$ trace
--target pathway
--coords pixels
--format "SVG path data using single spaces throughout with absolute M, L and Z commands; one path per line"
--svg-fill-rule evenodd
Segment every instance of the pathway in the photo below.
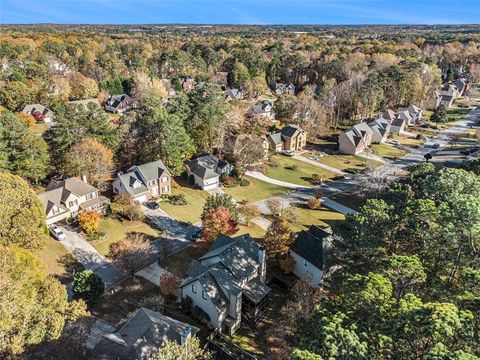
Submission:
M 305 157 L 301 155 L 296 155 L 292 157 L 297 160 L 302 161 L 317 167 L 322 168 L 331 172 L 344 176 L 348 174 L 343 171 L 336 168 L 319 162 Z
M 337 212 L 341 213 L 345 215 L 350 214 L 354 214 L 358 213 L 354 210 L 335 201 L 325 197 L 321 199 L 321 204 Z
M 65 234 L 66 238 L 67 239 L 58 241 L 86 268 L 93 271 L 104 281 L 106 289 L 107 288 L 114 285 L 125 279 L 127 275 L 124 271 L 102 255 L 86 240 L 79 235 L 74 229 L 66 225 L 60 226 Z
M 312 188 L 312 186 L 308 186 L 295 184 L 278 180 L 268 177 L 262 173 L 257 171 L 246 171 L 245 175 L 250 176 L 269 183 L 288 188 L 293 189 Z

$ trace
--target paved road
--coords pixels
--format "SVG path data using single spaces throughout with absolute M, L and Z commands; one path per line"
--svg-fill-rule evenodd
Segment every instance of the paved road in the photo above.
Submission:
M 66 235 L 66 239 L 59 242 L 74 255 L 73 256 L 87 269 L 94 271 L 104 282 L 106 288 L 116 284 L 127 277 L 126 273 L 102 255 L 86 240 L 79 235 L 71 226 L 64 225 L 60 226 Z

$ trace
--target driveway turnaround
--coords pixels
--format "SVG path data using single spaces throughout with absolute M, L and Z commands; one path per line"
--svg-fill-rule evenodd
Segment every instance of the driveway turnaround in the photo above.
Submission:
M 66 239 L 58 241 L 86 268 L 93 271 L 104 281 L 106 289 L 107 288 L 114 285 L 125 279 L 127 275 L 125 272 L 102 255 L 86 240 L 79 235 L 73 228 L 67 225 L 60 226 L 65 234 Z

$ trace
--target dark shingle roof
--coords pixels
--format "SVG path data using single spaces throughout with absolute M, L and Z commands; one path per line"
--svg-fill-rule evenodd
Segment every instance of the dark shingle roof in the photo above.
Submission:
M 289 125 L 281 129 L 281 135 L 284 137 L 293 137 L 298 131 L 302 131 L 302 130 L 299 126 L 295 125 Z
M 290 248 L 290 250 L 294 252 L 318 268 L 323 269 L 325 261 L 324 256 L 324 242 L 326 238 L 331 236 L 331 231 L 319 228 L 315 226 L 311 226 L 308 231 L 303 231 L 299 232 Z

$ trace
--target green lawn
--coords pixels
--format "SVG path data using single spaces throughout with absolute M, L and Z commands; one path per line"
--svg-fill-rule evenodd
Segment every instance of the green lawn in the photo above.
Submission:
M 82 265 L 78 263 L 66 248 L 61 243 L 49 236 L 45 248 L 41 249 L 37 249 L 33 251 L 46 266 L 48 274 L 58 278 L 63 283 L 67 283 L 72 280 L 73 269 L 78 270 L 83 269 Z
M 101 231 L 105 231 L 107 235 L 106 239 L 102 240 L 95 240 L 90 243 L 103 255 L 107 255 L 110 250 L 110 245 L 119 241 L 126 237 L 127 234 L 131 232 L 140 232 L 151 236 L 158 237 L 159 235 L 158 231 L 154 229 L 148 225 L 144 223 L 138 223 L 138 226 L 134 223 L 130 226 L 126 226 L 127 223 L 123 224 L 119 220 L 111 218 L 102 218 L 100 225 Z
M 400 144 L 414 148 L 419 147 L 424 144 L 427 141 L 415 138 L 405 136 L 401 136 L 392 133 L 391 137 L 389 137 L 389 139 L 398 141 Z
M 455 122 L 464 118 L 471 110 L 467 108 L 449 108 L 446 113 L 446 117 L 447 117 L 449 123 L 454 122 Z
M 296 221 L 290 224 L 291 230 L 297 232 L 306 229 L 311 225 L 316 225 L 320 227 L 324 227 L 331 226 L 334 222 L 339 221 L 343 221 L 345 218 L 343 214 L 336 212 L 325 207 L 321 207 L 320 209 L 316 210 L 311 210 L 307 208 L 295 207 L 294 206 L 293 211 L 297 217 Z
M 172 187 L 172 195 L 183 194 L 188 204 L 183 206 L 179 205 L 173 205 L 166 201 L 162 201 L 159 203 L 161 208 L 175 219 L 179 221 L 195 223 L 199 222 L 205 201 L 209 195 L 207 192 L 199 189 L 195 189 L 187 186 L 179 186 Z
M 236 234 L 235 236 L 244 234 L 248 233 L 254 238 L 261 238 L 265 235 L 266 231 L 267 230 L 265 230 L 259 226 L 253 223 L 252 222 L 249 226 L 241 225 L 239 226 L 239 230 Z
M 243 187 L 239 186 L 232 188 L 223 188 L 223 191 L 233 197 L 236 201 L 241 202 L 245 201 L 249 203 L 255 202 L 266 199 L 274 197 L 281 196 L 287 193 L 289 189 L 277 185 L 271 184 L 255 178 L 245 177 L 250 181 L 250 185 Z
M 397 148 L 393 146 L 385 144 L 372 144 L 373 153 L 384 158 L 391 159 L 393 159 L 401 157 L 407 154 L 408 152 L 402 149 Z
M 350 170 L 356 172 L 361 171 L 365 169 L 367 165 L 372 168 L 376 168 L 384 164 L 377 161 L 356 156 L 348 155 L 328 155 L 321 157 L 318 161 L 323 164 L 336 168 L 340 170 Z
M 338 176 L 334 173 L 329 171 L 295 159 L 284 156 L 276 155 L 271 158 L 279 165 L 277 166 L 268 166 L 266 176 L 283 181 L 300 185 L 312 186 L 310 180 L 313 174 L 317 174 L 322 178 L 326 180 L 330 180 Z

